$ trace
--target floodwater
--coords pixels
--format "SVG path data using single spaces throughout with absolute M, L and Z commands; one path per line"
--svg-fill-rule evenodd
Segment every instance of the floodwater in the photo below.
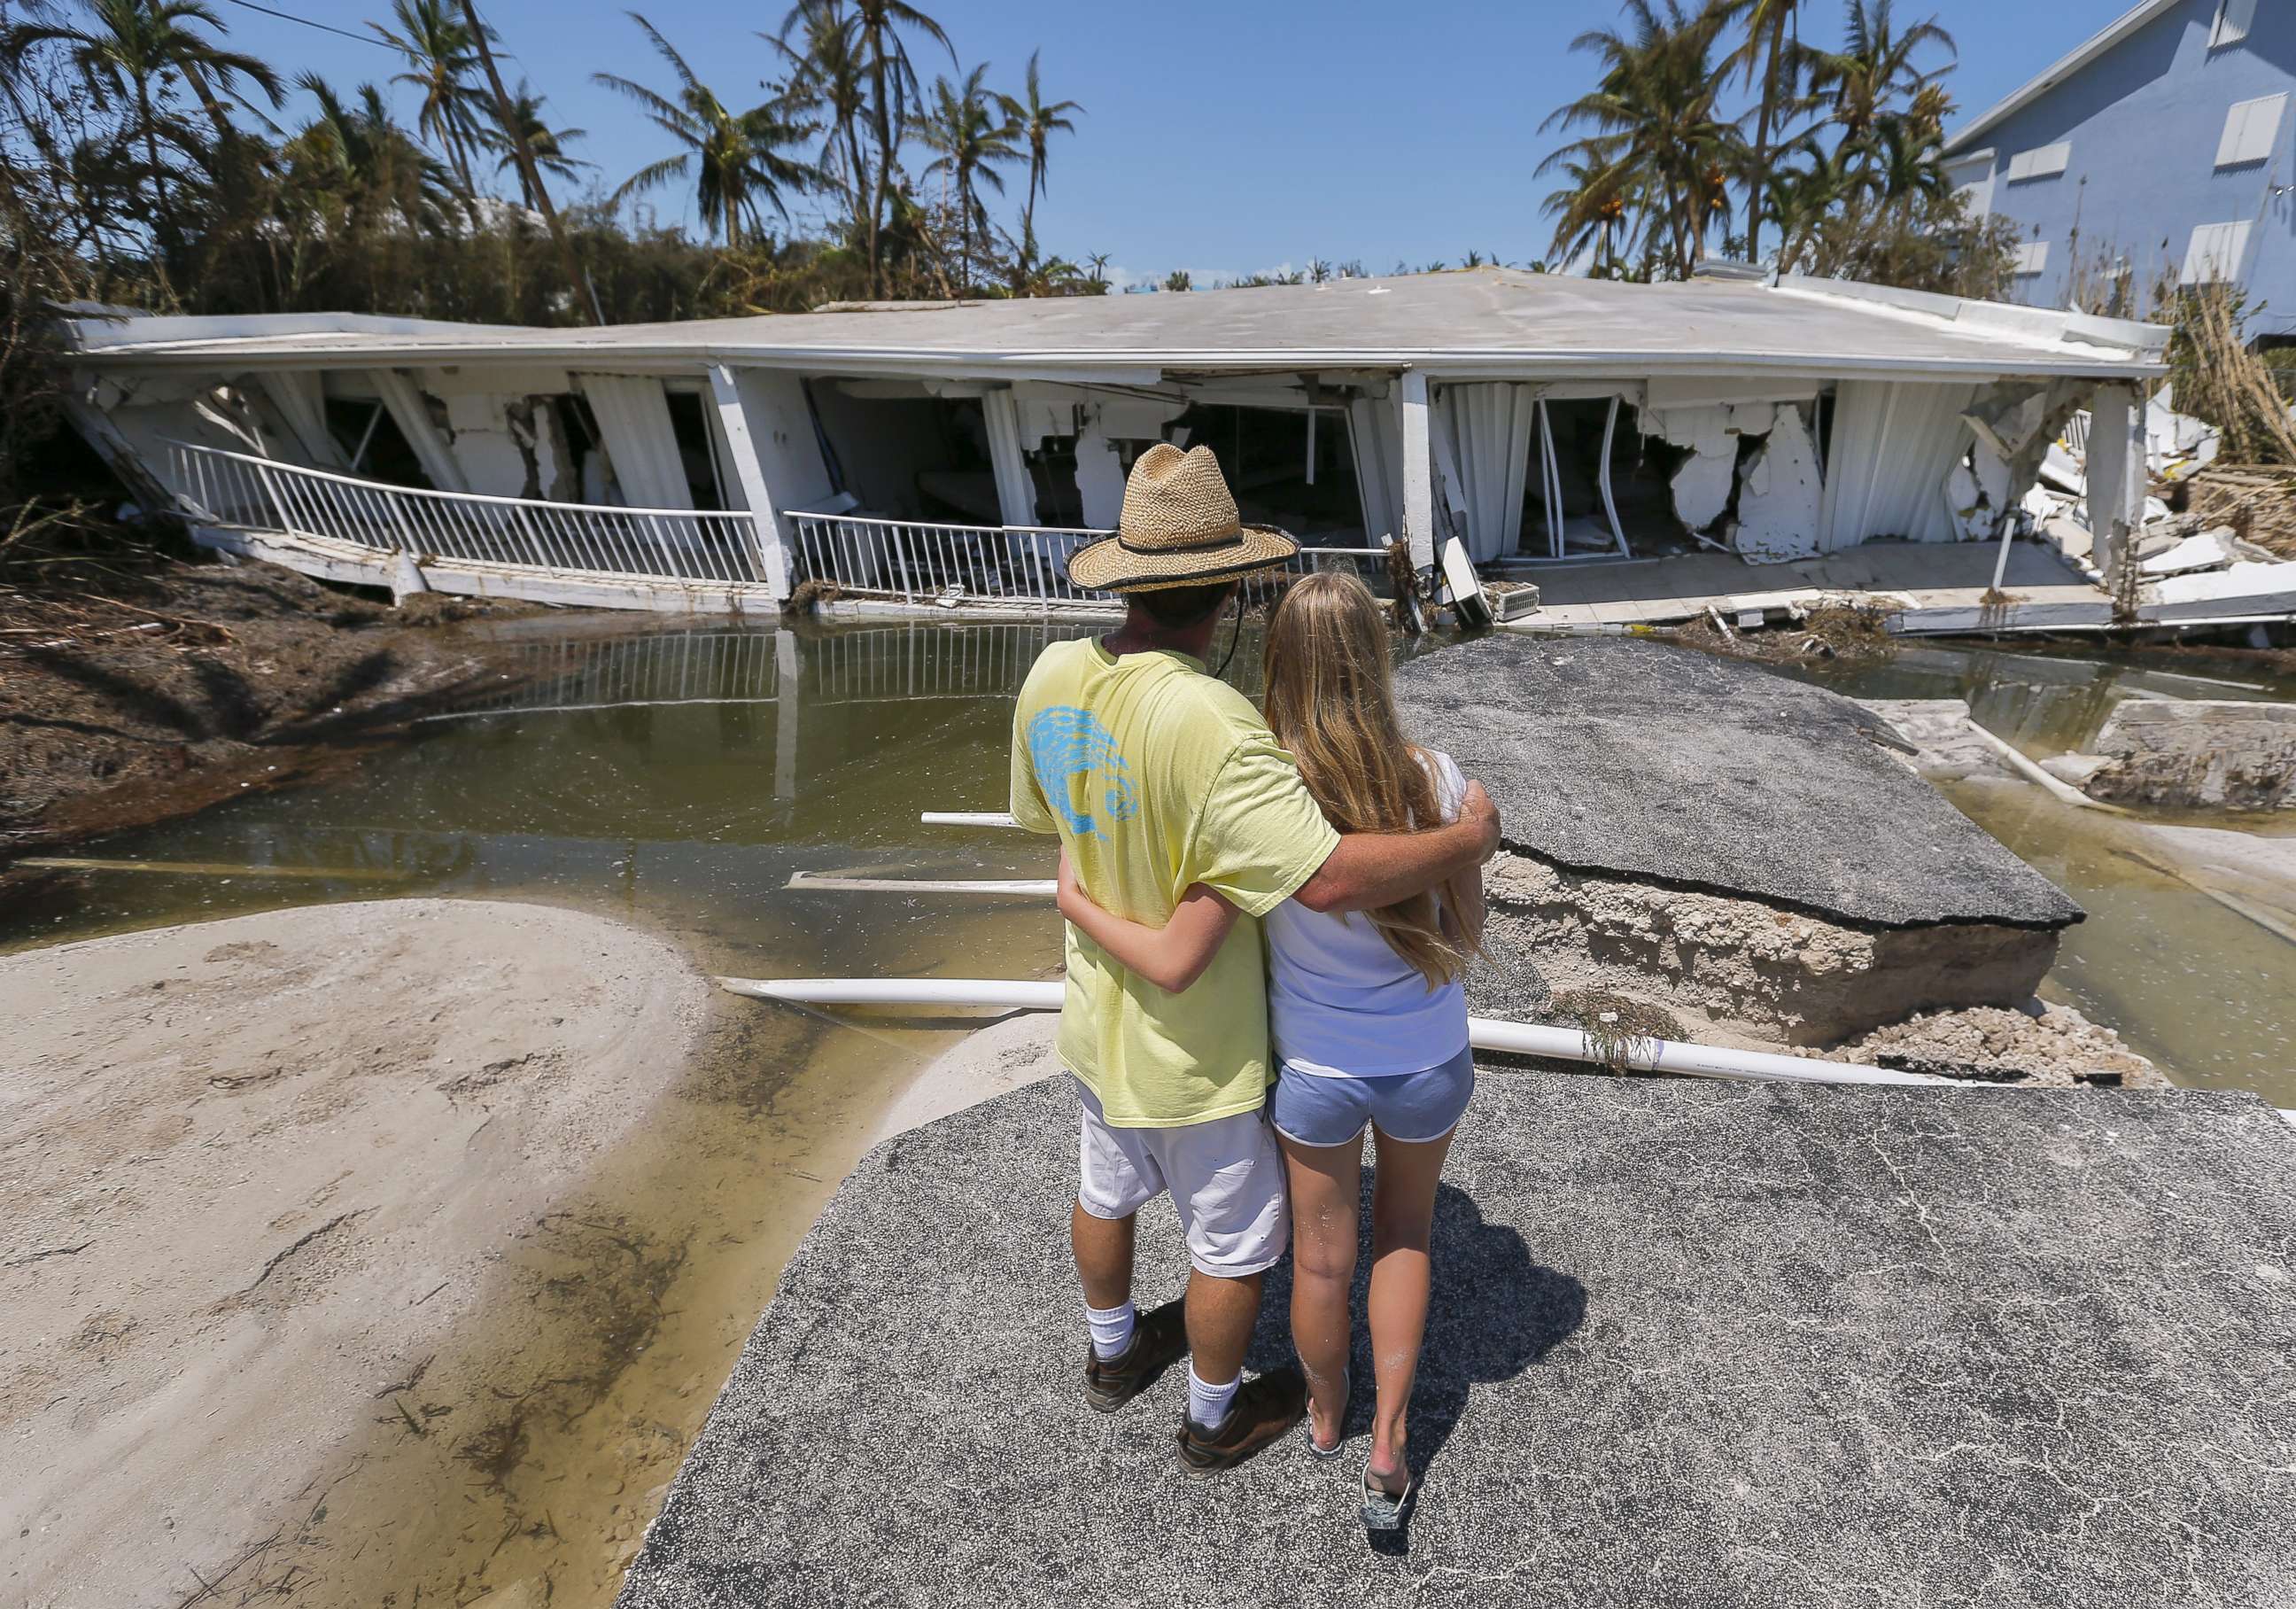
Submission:
M 1959 807 L 2083 906 L 2088 918 L 2063 934 L 2058 962 L 2041 992 L 2112 1028 L 2181 1085 L 2252 1089 L 2283 1107 L 2296 1107 L 2296 948 L 2166 872 L 2119 817 L 2063 804 L 2030 784 L 1970 782 L 1943 788 Z M 1994 651 L 1907 644 L 1883 664 L 1821 668 L 1800 673 L 1855 698 L 1964 698 L 1980 723 L 2037 760 L 2087 749 L 2115 705 L 2125 698 L 2296 701 L 2296 677 L 2191 654 Z M 2296 825 L 2249 815 L 2180 816 L 2152 812 L 2142 819 L 2281 835 L 2296 834 Z
M 1046 846 L 1009 831 L 922 828 L 919 811 L 1004 807 L 1011 697 L 1046 641 L 1089 628 L 924 624 L 800 631 L 716 626 L 667 629 L 535 620 L 501 628 L 502 689 L 318 784 L 250 797 L 187 820 L 85 845 L 81 856 L 225 869 L 82 874 L 0 913 L 0 947 L 320 900 L 441 894 L 558 902 L 619 915 L 684 943 L 706 971 L 746 975 L 1042 975 L 1058 965 L 1057 929 L 1045 901 L 790 889 L 792 874 L 1048 876 Z M 440 1436 L 417 1441 L 380 1425 L 265 1567 L 303 1603 L 472 1602 L 603 1605 L 793 1246 L 903 1085 L 963 1024 L 882 1017 L 850 1022 L 729 997 L 710 1064 L 587 1189 L 594 1247 L 537 1246 L 513 1259 L 487 1334 L 456 1338 L 430 1377 L 468 1382 Z M 1963 787 L 1956 800 L 2088 907 L 2049 986 L 2190 1083 L 2247 1087 L 2295 1106 L 2296 949 L 2124 853 L 2097 813 L 2067 810 L 2032 789 Z M 1817 673 L 1853 695 L 1968 697 L 1981 721 L 2039 756 L 2079 745 L 2120 696 L 2296 697 L 2296 688 L 2228 670 L 2198 682 L 2129 661 L 1914 647 L 1886 667 Z M 1253 687 L 1258 644 L 1247 634 L 1230 678 Z

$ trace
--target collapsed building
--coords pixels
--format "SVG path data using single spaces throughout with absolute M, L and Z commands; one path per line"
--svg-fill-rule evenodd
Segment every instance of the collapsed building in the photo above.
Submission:
M 1089 608 L 1065 581 L 1066 554 L 1114 523 L 1131 460 L 1158 440 L 1213 448 L 1248 520 L 1283 526 L 1309 547 L 1302 563 L 1377 563 L 1398 538 L 1425 569 L 1455 538 L 1481 572 L 1531 579 L 1552 594 L 1668 599 L 1702 560 L 1698 587 L 1752 589 L 1770 566 L 1819 563 L 1881 544 L 1917 555 L 1904 575 L 1850 567 L 1846 586 L 1964 588 L 1995 571 L 1988 542 L 2013 534 L 2045 453 L 2076 413 L 2086 413 L 2089 518 L 2101 556 L 2142 517 L 2138 386 L 2161 373 L 2165 330 L 2137 323 L 1821 280 L 1720 273 L 1677 284 L 1630 284 L 1496 269 L 1205 292 L 936 304 L 848 304 L 800 315 L 585 329 L 504 328 L 344 315 L 149 318 L 86 308 L 70 316 L 74 423 L 147 497 L 180 509 L 201 542 L 336 579 L 634 608 L 713 612 L 768 607 L 816 581 L 860 612 Z M 2103 596 L 2068 562 L 2041 579 Z

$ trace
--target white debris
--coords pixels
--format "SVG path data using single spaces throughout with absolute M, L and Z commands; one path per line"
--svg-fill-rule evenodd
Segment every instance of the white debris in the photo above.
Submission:
M 1726 511 L 1735 479 L 1737 439 L 1730 406 L 1708 406 L 1669 410 L 1650 415 L 1658 433 L 1673 445 L 1689 449 L 1692 455 L 1678 469 L 1670 482 L 1677 517 L 1691 530 L 1705 530 Z
M 2237 561 L 2234 531 L 2226 525 L 2185 537 L 2163 552 L 2143 561 L 2140 567 L 2144 574 L 2153 576 L 2177 575 L 2225 568 Z

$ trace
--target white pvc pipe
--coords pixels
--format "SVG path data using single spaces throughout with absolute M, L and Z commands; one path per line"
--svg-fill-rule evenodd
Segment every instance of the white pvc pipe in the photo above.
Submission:
M 1065 987 L 1062 981 L 962 979 L 808 979 L 758 980 L 722 977 L 717 981 L 731 992 L 749 997 L 813 1005 L 940 1005 L 1045 1011 L 1060 1010 Z M 1626 1066 L 1634 1070 L 1750 1081 L 1970 1088 L 1990 1087 L 1931 1075 L 1763 1052 L 1732 1049 L 1636 1037 L 1627 1047 Z M 1474 1017 L 1469 1019 L 1471 1043 L 1474 1048 L 1590 1063 L 1603 1060 L 1581 1030 Z
M 785 886 L 788 891 L 805 891 L 1009 895 L 1050 898 L 1058 892 L 1055 879 L 926 879 L 855 877 L 801 873 L 792 874 Z
M 995 827 L 1017 827 L 1017 823 L 1010 812 L 923 811 L 919 817 L 922 825 Z

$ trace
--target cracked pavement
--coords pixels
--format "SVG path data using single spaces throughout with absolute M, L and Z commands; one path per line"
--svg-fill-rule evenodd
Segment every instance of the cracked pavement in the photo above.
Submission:
M 1185 1478 L 1170 1445 L 1186 1383 L 1176 1368 L 1116 1416 L 1089 1412 L 1078 1387 L 1086 1336 L 1064 1228 L 1073 1186 L 1076 1110 L 1065 1080 L 1028 1087 L 889 1141 L 861 1163 L 800 1249 L 682 1472 L 623 1592 L 623 1609 L 766 1604 L 1988 1605 L 2287 1605 L 2296 1562 L 2296 1131 L 2254 1097 L 2226 1093 L 1797 1088 L 1486 1071 L 1455 1148 L 1438 1210 L 1436 1300 L 1411 1418 L 1423 1495 L 1402 1547 L 1373 1553 L 1354 1514 L 1370 1400 L 1350 1406 L 1349 1457 L 1323 1465 L 1290 1437 L 1228 1477 Z M 1177 1294 L 1185 1268 L 1168 1203 L 1141 1215 L 1141 1305 Z M 1272 1271 L 1250 1366 L 1285 1361 L 1289 1263 Z M 1370 1376 L 1358 1294 L 1355 1378 Z

